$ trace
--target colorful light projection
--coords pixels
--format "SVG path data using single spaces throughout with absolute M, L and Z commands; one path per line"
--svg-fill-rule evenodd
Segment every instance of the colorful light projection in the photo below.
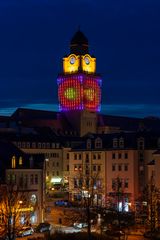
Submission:
M 57 81 L 58 85 L 58 95 L 59 99 L 60 111 L 78 110 L 82 110 L 84 109 L 96 112 L 100 111 L 101 103 L 101 79 L 97 76 L 87 76 L 84 74 L 76 74 L 72 75 L 64 76 L 59 77 Z

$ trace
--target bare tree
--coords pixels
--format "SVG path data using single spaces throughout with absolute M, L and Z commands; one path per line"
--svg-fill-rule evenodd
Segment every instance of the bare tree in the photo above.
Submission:
M 9 240 L 11 240 L 15 239 L 17 229 L 21 224 L 20 220 L 22 219 L 22 216 L 24 210 L 28 208 L 28 203 L 26 195 L 26 193 L 19 191 L 16 186 L 15 186 L 11 184 L 9 185 L 1 185 L 0 188 L 0 212 L 1 218 L 3 221 L 3 234 L 7 236 Z M 27 217 L 26 213 L 24 217 L 25 217 L 24 222 L 28 221 L 29 214 Z
M 81 209 L 81 216 L 78 216 L 86 220 L 87 225 L 88 239 L 89 240 L 91 239 L 91 208 L 96 208 L 103 203 L 101 202 L 100 204 L 99 202 L 98 196 L 101 195 L 102 197 L 102 183 L 100 177 L 99 179 L 99 174 L 97 171 L 94 175 L 92 172 L 85 172 L 85 175 L 82 171 L 78 171 L 76 176 L 74 176 L 73 183 L 74 186 L 72 192 L 73 193 L 77 196 L 77 201 L 78 205 L 83 211 Z

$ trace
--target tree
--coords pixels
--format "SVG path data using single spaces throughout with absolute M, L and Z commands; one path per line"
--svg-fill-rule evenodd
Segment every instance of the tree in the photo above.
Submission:
M 159 196 L 159 190 L 155 185 L 154 181 L 154 177 L 152 175 L 151 178 L 149 182 L 146 186 L 143 192 L 142 198 L 143 208 L 143 212 L 146 212 L 147 218 L 147 224 L 150 229 L 151 233 L 153 233 L 158 226 L 159 224 L 159 207 L 160 203 Z
M 19 191 L 15 185 L 9 184 L 11 185 L 1 185 L 0 188 L 0 212 L 1 218 L 3 221 L 3 234 L 8 237 L 9 240 L 11 240 L 15 239 L 17 228 L 24 223 L 19 222 L 22 220 L 22 216 L 25 223 L 26 221 L 27 223 L 29 216 L 30 215 L 26 216 L 28 215 L 23 216 L 23 211 L 27 209 L 29 205 L 28 204 L 27 197 L 25 192 Z
M 74 186 L 72 192 L 74 192 L 75 196 L 77 199 L 73 199 L 78 203 L 78 205 L 81 209 L 85 209 L 85 215 L 83 210 L 81 212 L 83 215 L 83 219 L 85 219 L 84 215 L 85 216 L 86 216 L 87 229 L 88 235 L 88 240 L 89 240 L 92 238 L 91 233 L 91 217 L 92 213 L 91 209 L 93 208 L 97 208 L 99 205 L 99 195 L 102 195 L 102 183 L 98 173 L 97 171 L 94 175 L 93 172 L 89 172 L 87 168 L 87 172 L 86 170 L 85 173 L 81 170 L 77 171 L 77 174 L 74 176 L 73 183 Z

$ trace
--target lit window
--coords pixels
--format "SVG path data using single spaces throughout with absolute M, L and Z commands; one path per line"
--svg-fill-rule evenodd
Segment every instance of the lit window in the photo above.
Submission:
M 14 155 L 12 158 L 12 168 L 15 168 L 16 166 L 16 159 Z
M 20 155 L 19 160 L 19 165 L 22 165 L 22 157 Z

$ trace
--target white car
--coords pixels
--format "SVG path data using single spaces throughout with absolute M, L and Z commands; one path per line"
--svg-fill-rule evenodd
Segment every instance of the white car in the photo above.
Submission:
M 83 223 L 79 222 L 81 223 L 76 222 L 72 225 L 76 228 L 80 228 L 79 229 L 85 228 L 89 225 L 87 223 Z
M 18 231 L 17 236 L 20 237 L 31 235 L 35 232 L 34 231 L 32 227 L 24 227 Z

